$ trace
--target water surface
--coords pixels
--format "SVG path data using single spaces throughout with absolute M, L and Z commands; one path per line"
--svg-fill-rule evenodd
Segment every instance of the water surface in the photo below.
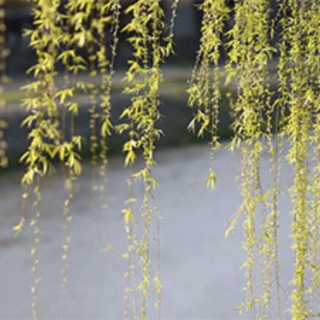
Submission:
M 241 319 L 234 307 L 240 305 L 243 297 L 244 271 L 240 269 L 245 259 L 245 254 L 241 247 L 242 236 L 241 219 L 234 233 L 225 239 L 224 234 L 228 219 L 236 212 L 241 199 L 239 195 L 237 181 L 239 162 L 236 155 L 231 155 L 224 146 L 216 155 L 216 165 L 218 182 L 215 191 L 206 188 L 204 182 L 208 176 L 210 151 L 207 145 L 197 145 L 189 147 L 161 150 L 156 153 L 157 165 L 154 170 L 154 176 L 160 183 L 154 194 L 161 216 L 161 275 L 163 287 L 162 300 L 162 319 Z M 109 207 L 102 211 L 97 198 L 97 213 L 93 214 L 91 183 L 91 169 L 86 165 L 83 173 L 76 183 L 76 191 L 71 206 L 72 222 L 70 228 L 71 241 L 70 245 L 66 307 L 67 319 L 123 319 L 125 279 L 123 275 L 126 270 L 127 262 L 121 255 L 126 252 L 127 239 L 123 226 L 121 210 L 126 207 L 124 203 L 129 196 L 127 181 L 130 169 L 123 167 L 123 158 L 112 158 L 108 167 L 105 200 Z M 29 254 L 33 244 L 33 229 L 28 225 L 34 214 L 30 197 L 27 211 L 28 223 L 19 237 L 13 240 L 11 228 L 19 221 L 21 192 L 20 181 L 22 172 L 14 172 L 0 177 L 1 218 L 0 223 L 0 319 L 32 319 L 31 296 L 33 257 Z M 39 319 L 61 319 L 62 293 L 61 287 L 63 262 L 61 257 L 65 231 L 64 227 L 63 204 L 66 194 L 63 185 L 63 175 L 59 173 L 42 181 L 41 226 L 42 231 L 39 255 L 39 294 L 38 305 Z M 289 248 L 288 227 L 290 206 L 285 192 L 280 199 L 280 209 L 283 215 L 282 223 L 284 227 L 280 237 L 281 260 L 283 267 L 283 283 L 290 279 L 292 259 Z M 141 182 L 134 185 L 134 196 L 138 199 L 137 204 L 141 203 L 143 188 Z M 291 182 L 291 170 L 284 166 L 282 188 Z M 107 244 L 110 237 L 114 248 L 113 252 L 101 253 L 101 245 Z M 150 301 L 147 319 L 157 318 L 157 313 Z M 262 174 L 268 176 L 268 155 L 264 154 Z M 156 243 L 152 243 L 152 260 L 156 255 Z M 152 226 L 152 240 L 156 235 L 156 228 Z M 105 224 L 104 216 L 107 222 L 107 233 Z

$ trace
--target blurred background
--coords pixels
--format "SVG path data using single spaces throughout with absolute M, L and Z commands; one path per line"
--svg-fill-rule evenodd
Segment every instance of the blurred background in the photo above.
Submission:
M 178 6 L 174 29 L 174 47 L 175 53 L 169 57 L 163 67 L 164 81 L 162 87 L 160 112 L 164 115 L 157 125 L 166 132 L 158 144 L 160 146 L 178 145 L 186 143 L 202 141 L 186 129 L 195 111 L 186 107 L 188 96 L 186 92 L 196 57 L 199 45 L 202 14 L 198 7 L 203 2 L 200 0 L 180 0 Z M 6 60 L 6 72 L 11 80 L 5 87 L 5 98 L 8 107 L 4 114 L 4 119 L 11 123 L 6 134 L 8 141 L 8 154 L 11 159 L 11 166 L 19 165 L 18 159 L 21 154 L 20 149 L 25 150 L 28 144 L 26 140 L 27 128 L 18 128 L 25 115 L 22 109 L 18 107 L 24 95 L 19 88 L 25 84 L 32 81 L 32 75 L 26 75 L 26 71 L 37 62 L 36 54 L 29 46 L 29 38 L 22 36 L 23 30 L 32 28 L 32 22 L 31 3 L 24 0 L 5 0 L 6 45 L 10 53 Z M 113 109 L 112 118 L 113 124 L 118 124 L 118 118 L 124 106 L 129 103 L 129 97 L 121 93 L 124 86 L 122 80 L 128 67 L 127 62 L 131 57 L 132 50 L 126 40 L 127 34 L 120 31 L 115 67 L 114 85 L 112 99 Z M 221 100 L 219 129 L 219 135 L 222 139 L 229 138 L 232 133 L 229 126 L 232 122 L 229 112 L 229 104 L 226 94 L 231 91 L 235 95 L 235 87 L 225 87 L 222 80 L 221 87 Z M 88 117 L 84 111 L 76 120 L 76 124 L 80 131 L 79 133 L 87 137 L 91 135 L 88 124 Z M 119 153 L 124 139 L 118 135 L 113 135 L 109 140 L 109 151 Z M 120 21 L 121 29 L 128 21 L 129 17 L 124 14 L 125 9 L 135 0 L 123 0 Z M 231 30 L 234 22 L 234 1 L 226 0 L 227 5 L 231 8 L 230 19 L 225 24 L 225 31 Z M 171 10 L 172 0 L 165 0 L 161 2 L 166 14 L 166 21 L 169 26 L 171 19 Z M 277 0 L 270 0 L 270 18 L 277 16 Z M 57 84 L 63 86 L 63 71 L 61 65 L 57 64 Z M 83 95 L 76 98 L 81 101 L 81 107 L 88 109 L 91 99 Z M 226 57 L 226 50 L 222 45 L 220 62 L 222 67 Z M 276 65 L 270 62 L 271 79 L 276 71 Z M 275 33 L 271 41 L 276 45 L 279 31 L 276 27 Z M 90 81 L 88 75 L 84 73 L 79 75 L 81 81 Z M 221 42 L 226 43 L 225 35 Z M 107 37 L 111 43 L 111 37 Z M 278 58 L 275 54 L 274 59 Z
M 7 60 L 8 64 L 7 69 L 9 75 L 24 74 L 27 69 L 36 61 L 36 56 L 28 46 L 28 39 L 22 37 L 23 29 L 28 29 L 32 28 L 32 24 L 31 3 L 24 0 L 5 0 L 6 14 L 5 21 L 7 29 L 7 47 L 10 49 L 11 53 Z M 174 31 L 175 35 L 175 54 L 168 59 L 167 63 L 175 65 L 180 65 L 193 66 L 198 48 L 199 44 L 202 14 L 198 7 L 203 1 L 201 0 L 180 0 L 178 6 L 178 14 L 176 18 Z M 116 61 L 118 68 L 126 68 L 126 63 L 128 56 L 130 56 L 130 48 L 126 43 L 126 34 L 122 32 L 120 35 L 120 42 L 119 49 Z M 121 0 L 122 10 L 120 21 L 122 28 L 129 19 L 124 13 L 125 9 L 135 0 Z M 234 20 L 234 0 L 226 0 L 226 4 L 231 8 L 230 20 L 225 23 L 225 30 L 231 30 Z M 171 6 L 174 0 L 162 0 L 162 6 L 165 11 L 167 24 L 170 25 L 171 15 Z M 278 12 L 277 0 L 270 0 L 270 19 L 276 17 Z M 272 40 L 273 44 L 277 42 L 279 30 L 276 30 L 275 34 Z M 225 56 L 224 48 L 222 51 L 221 63 L 223 63 Z

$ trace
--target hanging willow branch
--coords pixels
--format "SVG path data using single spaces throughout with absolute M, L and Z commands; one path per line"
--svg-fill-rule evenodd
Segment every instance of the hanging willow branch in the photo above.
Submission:
M 55 62 L 60 59 L 66 61 L 70 57 L 74 58 L 74 52 L 68 51 L 59 57 L 59 46 L 65 40 L 62 27 L 62 19 L 59 10 L 60 0 L 53 0 L 49 2 L 35 1 L 33 9 L 35 30 L 25 32 L 31 38 L 30 46 L 36 51 L 39 63 L 29 69 L 38 80 L 22 88 L 30 92 L 30 97 L 24 100 L 24 104 L 31 114 L 24 120 L 22 125 L 27 125 L 30 129 L 29 137 L 30 143 L 28 150 L 21 158 L 28 168 L 22 179 L 22 183 L 28 185 L 35 185 L 34 189 L 35 199 L 34 203 L 35 211 L 35 216 L 31 222 L 34 227 L 35 242 L 34 247 L 31 251 L 34 257 L 34 265 L 32 269 L 34 276 L 34 283 L 32 287 L 33 297 L 33 317 L 37 320 L 37 287 L 40 280 L 38 273 L 38 266 L 39 262 L 38 249 L 41 231 L 39 227 L 39 221 L 41 214 L 39 207 L 41 198 L 40 180 L 54 167 L 52 162 L 55 157 L 69 168 L 70 178 L 70 184 L 75 174 L 80 174 L 81 168 L 78 153 L 74 150 L 81 147 L 80 137 L 72 136 L 70 143 L 61 135 L 58 104 L 58 98 L 61 105 L 65 105 L 67 99 L 75 94 L 71 87 L 57 91 L 55 83 Z M 68 226 L 71 220 L 69 213 L 69 203 L 72 197 L 71 189 L 69 184 L 68 198 L 65 203 L 64 213 L 66 217 L 66 242 L 63 257 L 66 269 L 67 263 L 68 244 L 70 240 L 68 233 Z M 13 230 L 20 231 L 24 225 L 25 219 L 23 211 L 21 221 Z M 66 278 L 64 269 L 63 287 L 65 286 Z M 24 200 L 28 197 L 28 193 L 24 192 L 23 196 Z
M 240 147 L 242 168 L 240 176 L 241 178 L 240 191 L 243 197 L 243 201 L 238 212 L 245 215 L 243 226 L 244 230 L 245 240 L 242 244 L 247 253 L 247 259 L 244 264 L 246 281 L 245 290 L 245 300 L 242 306 L 248 318 L 256 318 L 267 319 L 269 315 L 268 289 L 271 281 L 270 276 L 263 280 L 268 282 L 260 294 L 256 292 L 255 283 L 254 267 L 256 263 L 257 256 L 262 260 L 258 235 L 258 217 L 257 213 L 259 205 L 263 200 L 264 195 L 261 189 L 260 172 L 260 165 L 261 153 L 264 148 L 262 140 L 265 121 L 263 117 L 264 108 L 268 108 L 267 65 L 273 50 L 269 44 L 268 31 L 267 1 L 245 1 L 236 3 L 235 10 L 235 24 L 229 35 L 231 39 L 229 43 L 230 49 L 229 54 L 230 62 L 227 68 L 229 75 L 236 80 L 238 87 L 238 97 L 233 112 L 235 119 L 233 125 L 235 136 L 231 143 L 231 148 Z
M 58 129 L 57 110 L 57 105 L 54 100 L 55 88 L 54 76 L 55 66 L 55 62 L 57 58 L 57 48 L 59 45 L 60 33 L 60 29 L 57 25 L 58 21 L 57 10 L 60 2 L 52 0 L 46 3 L 39 1 L 35 1 L 34 6 L 34 16 L 36 29 L 30 33 L 31 37 L 31 41 L 30 45 L 36 50 L 38 57 L 38 64 L 30 68 L 29 72 L 33 72 L 35 77 L 39 79 L 23 88 L 36 94 L 32 97 L 25 99 L 24 103 L 28 109 L 33 113 L 24 120 L 23 125 L 27 125 L 31 130 L 29 136 L 31 141 L 27 152 L 22 156 L 21 161 L 25 162 L 27 166 L 27 170 L 22 179 L 22 183 L 32 185 L 36 180 L 36 186 L 34 187 L 35 199 L 34 205 L 35 209 L 35 215 L 31 223 L 34 227 L 35 244 L 31 252 L 34 257 L 34 265 L 32 269 L 34 276 L 34 283 L 32 287 L 33 297 L 33 315 L 34 319 L 38 319 L 37 310 L 37 302 L 38 296 L 37 289 L 40 278 L 38 274 L 38 266 L 39 262 L 38 249 L 40 238 L 39 220 L 41 214 L 39 209 L 39 205 L 41 200 L 40 179 L 51 170 L 52 164 L 50 158 L 60 140 L 60 134 Z
M 203 17 L 201 31 L 200 48 L 197 57 L 191 80 L 190 87 L 188 90 L 189 96 L 188 104 L 192 107 L 197 106 L 197 113 L 189 125 L 189 128 L 195 131 L 196 122 L 200 124 L 200 128 L 198 132 L 198 136 L 203 136 L 205 131 L 210 132 L 212 149 L 211 156 L 212 166 L 209 177 L 205 183 L 213 189 L 216 182 L 216 176 L 213 167 L 215 151 L 221 146 L 218 140 L 219 104 L 221 97 L 219 75 L 220 77 L 219 62 L 221 46 L 221 37 L 223 33 L 225 23 L 229 17 L 229 9 L 226 5 L 224 0 L 207 0 L 199 7 L 203 12 Z
M 293 288 L 291 293 L 292 305 L 290 310 L 293 319 L 299 319 L 319 316 L 319 308 L 315 300 L 319 301 L 317 280 L 319 269 L 319 231 L 314 225 L 318 220 L 318 213 L 316 207 L 318 199 L 317 185 L 318 167 L 318 142 L 319 85 L 318 74 L 319 68 L 319 46 L 318 42 L 319 28 L 319 2 L 299 1 L 288 1 L 282 5 L 283 17 L 281 21 L 283 37 L 280 54 L 280 76 L 283 88 L 287 83 L 288 89 L 284 95 L 289 110 L 289 114 L 286 119 L 287 124 L 284 129 L 290 143 L 290 147 L 287 157 L 293 168 L 293 184 L 289 191 L 293 203 L 292 218 L 292 236 L 293 242 L 292 247 L 294 254 L 294 275 L 291 283 Z M 310 161 L 310 155 L 313 147 L 315 156 L 314 161 Z M 315 175 L 312 178 L 309 174 L 311 169 Z M 315 163 L 313 169 L 309 168 L 311 163 Z
M 100 189 L 101 209 L 106 210 L 107 206 L 105 198 L 106 196 L 105 187 L 107 182 L 106 171 L 108 160 L 107 153 L 108 155 L 107 139 L 111 134 L 112 125 L 111 120 L 111 95 L 112 79 L 114 72 L 114 67 L 119 37 L 118 37 L 120 22 L 119 20 L 121 7 L 119 0 L 114 0 L 103 6 L 103 1 L 100 2 L 99 13 L 100 20 L 104 17 L 111 17 L 111 28 L 110 33 L 112 36 L 112 42 L 110 50 L 110 59 L 108 59 L 106 44 L 106 31 L 107 23 L 101 23 L 97 29 L 99 48 L 97 53 L 98 65 L 102 79 L 101 88 L 102 92 L 100 96 L 101 100 L 100 106 L 101 110 L 101 119 L 102 123 L 101 128 L 101 136 L 100 145 L 101 147 L 100 158 L 102 162 L 100 168 L 100 175 L 103 179 Z M 108 248 L 112 248 L 111 242 L 109 240 Z
M 130 66 L 125 79 L 131 84 L 124 91 L 131 95 L 131 105 L 123 111 L 121 118 L 127 118 L 129 123 L 118 125 L 118 132 L 129 131 L 129 141 L 125 143 L 123 148 L 126 153 L 125 164 L 131 166 L 136 158 L 136 150 L 141 148 L 144 160 L 144 168 L 138 172 L 133 174 L 132 178 L 142 179 L 144 183 L 144 197 L 140 217 L 135 217 L 131 206 L 123 211 L 129 243 L 128 252 L 126 256 L 131 262 L 136 260 L 133 256 L 136 251 L 139 255 L 139 264 L 141 272 L 136 289 L 141 291 L 140 319 L 145 319 L 146 315 L 147 302 L 150 296 L 151 278 L 151 263 L 149 255 L 150 245 L 150 228 L 154 213 L 158 216 L 156 205 L 152 198 L 152 190 L 157 183 L 152 174 L 152 168 L 155 163 L 154 159 L 155 141 L 160 135 L 161 131 L 155 127 L 160 117 L 159 108 L 159 89 L 162 78 L 160 65 L 165 57 L 170 53 L 172 47 L 171 36 L 166 47 L 161 44 L 165 29 L 165 25 L 163 21 L 164 13 L 159 0 L 145 1 L 140 0 L 128 7 L 125 14 L 131 14 L 132 18 L 123 31 L 130 33 L 129 41 L 133 48 L 134 59 L 129 61 Z M 134 223 L 141 219 L 143 224 L 143 232 L 140 242 L 132 229 Z M 159 271 L 153 280 L 155 290 L 160 296 L 161 288 Z M 131 195 L 128 201 L 130 204 L 136 200 Z M 156 303 L 160 309 L 160 300 Z M 128 310 L 124 316 L 128 318 Z M 132 179 L 129 186 L 132 187 Z M 136 267 L 128 265 L 132 269 Z

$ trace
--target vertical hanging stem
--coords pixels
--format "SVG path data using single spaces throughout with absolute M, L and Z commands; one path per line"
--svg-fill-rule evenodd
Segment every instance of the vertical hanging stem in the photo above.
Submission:
M 210 170 L 210 174 L 206 182 L 207 186 L 214 188 L 216 181 L 216 176 L 214 170 L 214 158 L 215 152 L 220 146 L 218 139 L 219 105 L 221 96 L 220 89 L 220 76 L 219 63 L 221 44 L 221 38 L 226 20 L 229 18 L 229 9 L 226 5 L 224 0 L 205 0 L 200 8 L 203 12 L 203 17 L 201 31 L 200 47 L 192 74 L 190 85 L 188 90 L 189 96 L 188 104 L 192 107 L 196 105 L 198 109 L 195 116 L 188 126 L 195 132 L 197 122 L 200 126 L 198 132 L 198 136 L 203 136 L 206 131 L 210 132 L 211 156 L 212 165 Z
M 30 143 L 28 150 L 20 160 L 25 162 L 27 169 L 22 179 L 23 184 L 33 185 L 35 178 L 36 182 L 34 189 L 36 198 L 34 202 L 35 211 L 35 216 L 31 223 L 34 228 L 34 233 L 35 245 L 31 252 L 34 256 L 34 265 L 32 269 L 34 276 L 34 283 L 32 287 L 33 297 L 32 307 L 34 320 L 38 318 L 37 312 L 38 284 L 40 278 L 38 274 L 38 266 L 39 262 L 38 247 L 40 240 L 39 220 L 41 215 L 39 205 L 41 200 L 40 181 L 43 176 L 49 171 L 52 165 L 49 158 L 54 151 L 56 145 L 60 140 L 60 134 L 58 129 L 57 106 L 54 100 L 54 94 L 55 88 L 54 84 L 55 64 L 59 42 L 60 30 L 57 26 L 59 19 L 57 12 L 60 2 L 59 0 L 51 0 L 47 2 L 39 1 L 34 1 L 34 9 L 35 29 L 27 32 L 31 37 L 31 41 L 30 45 L 36 50 L 38 57 L 38 64 L 30 68 L 29 72 L 34 72 L 34 76 L 39 79 L 23 88 L 34 92 L 36 96 L 25 99 L 24 103 L 32 113 L 24 120 L 23 125 L 27 125 L 32 128 L 29 135 Z M 22 217 L 19 225 L 17 231 L 23 226 L 24 218 Z
M 274 49 L 270 46 L 268 36 L 268 1 L 248 1 L 237 2 L 235 6 L 235 25 L 228 33 L 230 40 L 228 44 L 230 49 L 228 54 L 230 61 L 227 67 L 228 75 L 228 81 L 236 80 L 238 87 L 238 97 L 235 103 L 233 112 L 235 119 L 233 126 L 235 135 L 231 143 L 231 149 L 240 147 L 242 168 L 240 176 L 241 180 L 240 189 L 243 199 L 238 214 L 244 214 L 244 220 L 243 224 L 245 240 L 243 246 L 247 253 L 247 259 L 243 265 L 245 269 L 246 284 L 244 289 L 245 293 L 245 300 L 239 309 L 244 311 L 247 318 L 269 319 L 270 315 L 270 296 L 271 276 L 269 264 L 265 264 L 268 259 L 267 255 L 270 250 L 271 243 L 265 238 L 266 234 L 259 236 L 260 228 L 265 229 L 270 218 L 266 214 L 265 209 L 261 227 L 259 223 L 258 211 L 260 207 L 265 205 L 265 196 L 262 192 L 260 174 L 260 164 L 261 154 L 264 148 L 262 139 L 266 134 L 264 130 L 266 120 L 263 115 L 270 107 L 268 103 L 269 96 L 267 64 Z M 255 271 L 256 265 L 261 267 L 257 275 Z
M 156 203 L 151 192 L 157 183 L 152 174 L 152 169 L 155 163 L 154 157 L 155 143 L 161 132 L 156 127 L 156 123 L 160 116 L 158 108 L 160 103 L 159 98 L 159 92 L 162 76 L 160 65 L 165 56 L 172 51 L 172 36 L 167 38 L 167 46 L 163 46 L 161 42 L 165 31 L 164 13 L 159 0 L 150 0 L 146 1 L 138 0 L 128 8 L 125 13 L 133 15 L 131 21 L 125 26 L 124 31 L 130 33 L 129 41 L 133 48 L 133 59 L 129 61 L 129 68 L 126 79 L 130 84 L 124 91 L 131 95 L 131 106 L 123 111 L 121 118 L 127 117 L 130 123 L 117 126 L 118 132 L 129 131 L 129 140 L 124 145 L 123 149 L 127 153 L 125 163 L 132 165 L 136 158 L 136 150 L 141 148 L 144 161 L 144 168 L 138 172 L 133 174 L 132 178 L 142 179 L 144 184 L 144 196 L 139 216 L 135 218 L 131 208 L 124 210 L 126 226 L 129 242 L 129 249 L 126 257 L 133 262 L 132 240 L 137 239 L 136 253 L 138 254 L 140 274 L 138 278 L 138 284 L 134 291 L 138 290 L 141 294 L 139 319 L 145 319 L 148 303 L 153 289 L 158 293 L 158 300 L 155 304 L 160 308 L 160 297 L 161 292 L 160 273 L 160 264 L 158 260 L 156 274 L 153 279 L 154 287 L 151 280 L 152 268 L 150 257 L 150 236 L 152 219 L 156 219 L 158 234 L 158 247 L 160 242 L 159 219 Z M 144 225 L 140 241 L 137 235 L 132 235 L 134 231 L 129 229 L 133 221 L 140 221 Z M 132 203 L 131 196 L 128 202 Z
M 287 85 L 289 90 L 285 91 L 289 113 L 286 120 L 285 132 L 288 136 L 290 147 L 287 157 L 293 168 L 293 184 L 290 189 L 290 195 L 293 203 L 292 218 L 292 248 L 294 255 L 294 274 L 291 283 L 292 287 L 291 294 L 292 303 L 290 311 L 293 319 L 304 319 L 313 315 L 309 306 L 309 297 L 308 288 L 310 261 L 308 257 L 310 250 L 310 242 L 313 238 L 309 223 L 311 202 L 309 193 L 311 181 L 309 175 L 310 169 L 309 164 L 311 147 L 313 142 L 311 136 L 312 126 L 312 115 L 314 108 L 314 92 L 320 90 L 315 87 L 318 77 L 315 72 L 315 63 L 318 59 L 319 54 L 315 45 L 317 41 L 314 37 L 319 27 L 315 25 L 314 16 L 317 6 L 308 1 L 288 0 L 282 7 L 284 17 L 281 22 L 282 26 L 282 44 L 280 52 L 281 71 L 280 75 L 283 85 Z M 316 213 L 311 211 L 312 219 Z
M 119 0 L 113 0 L 108 2 L 108 4 L 104 5 L 103 1 L 100 1 L 97 7 L 98 15 L 100 22 L 99 28 L 97 28 L 98 47 L 97 56 L 99 70 L 101 74 L 101 92 L 100 97 L 101 101 L 100 105 L 102 126 L 101 124 L 100 154 L 101 164 L 99 172 L 103 182 L 100 185 L 100 193 L 101 209 L 103 213 L 107 207 L 105 189 L 107 181 L 107 177 L 106 173 L 108 161 L 108 151 L 107 140 L 111 133 L 113 127 L 111 121 L 111 95 L 112 79 L 114 72 L 114 65 L 116 56 L 117 46 L 119 40 L 118 36 L 119 30 L 119 19 L 121 6 Z M 110 36 L 112 39 L 112 43 L 110 49 L 110 59 L 108 55 L 106 39 L 107 30 L 106 29 L 107 23 L 102 22 L 107 19 L 111 19 L 111 25 Z M 112 249 L 112 245 L 109 238 L 107 248 Z M 106 219 L 104 224 L 106 232 L 108 233 L 107 222 Z

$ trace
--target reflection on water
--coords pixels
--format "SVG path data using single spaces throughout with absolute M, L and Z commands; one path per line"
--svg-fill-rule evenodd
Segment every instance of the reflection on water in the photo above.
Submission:
M 162 301 L 162 319 L 198 319 L 203 311 L 203 319 L 239 319 L 237 311 L 232 310 L 242 302 L 243 271 L 241 267 L 246 255 L 241 248 L 241 220 L 233 235 L 224 240 L 224 233 L 229 217 L 235 213 L 240 202 L 236 180 L 238 169 L 237 158 L 224 149 L 217 152 L 216 163 L 218 183 L 215 191 L 208 190 L 204 184 L 208 174 L 210 150 L 207 146 L 199 145 L 180 149 L 160 150 L 157 154 L 157 164 L 153 175 L 161 182 L 154 194 L 162 216 L 161 229 L 161 272 L 163 288 Z M 104 211 L 98 209 L 95 216 L 92 211 L 91 170 L 86 165 L 83 173 L 76 183 L 76 191 L 71 206 L 72 221 L 70 229 L 71 238 L 67 290 L 67 319 L 122 319 L 123 315 L 126 261 L 122 256 L 126 249 L 126 236 L 123 228 L 121 211 L 129 194 L 127 183 L 129 170 L 123 167 L 123 159 L 115 158 L 109 161 L 106 189 L 104 199 L 109 207 Z M 32 283 L 31 269 L 33 262 L 30 252 L 33 242 L 33 229 L 27 224 L 18 239 L 13 239 L 12 227 L 19 221 L 21 191 L 20 182 L 22 172 L 13 172 L 0 177 L 1 218 L 0 223 L 0 281 L 2 289 L 0 295 L 0 319 L 32 319 L 30 287 Z M 63 202 L 66 196 L 62 172 L 43 180 L 40 227 L 42 231 L 39 256 L 39 274 L 42 279 L 39 284 L 39 319 L 61 319 L 62 291 L 62 246 L 64 242 L 64 231 Z M 290 277 L 288 270 L 292 258 L 288 252 L 287 222 L 284 218 L 284 230 L 280 245 L 284 270 L 284 284 Z M 110 237 L 114 249 L 113 253 L 101 253 L 101 244 L 106 246 Z M 135 195 L 141 202 L 143 186 L 137 182 L 134 189 Z M 33 215 L 32 200 L 30 195 L 27 212 L 29 223 Z M 284 168 L 284 185 L 288 184 L 291 175 L 289 168 Z M 288 204 L 284 194 L 279 209 L 287 213 Z M 151 303 L 147 319 L 156 317 L 156 312 Z M 262 172 L 268 176 L 267 156 L 263 164 L 267 167 Z M 107 220 L 108 235 L 104 223 L 104 214 Z M 101 207 L 98 193 L 96 207 Z

